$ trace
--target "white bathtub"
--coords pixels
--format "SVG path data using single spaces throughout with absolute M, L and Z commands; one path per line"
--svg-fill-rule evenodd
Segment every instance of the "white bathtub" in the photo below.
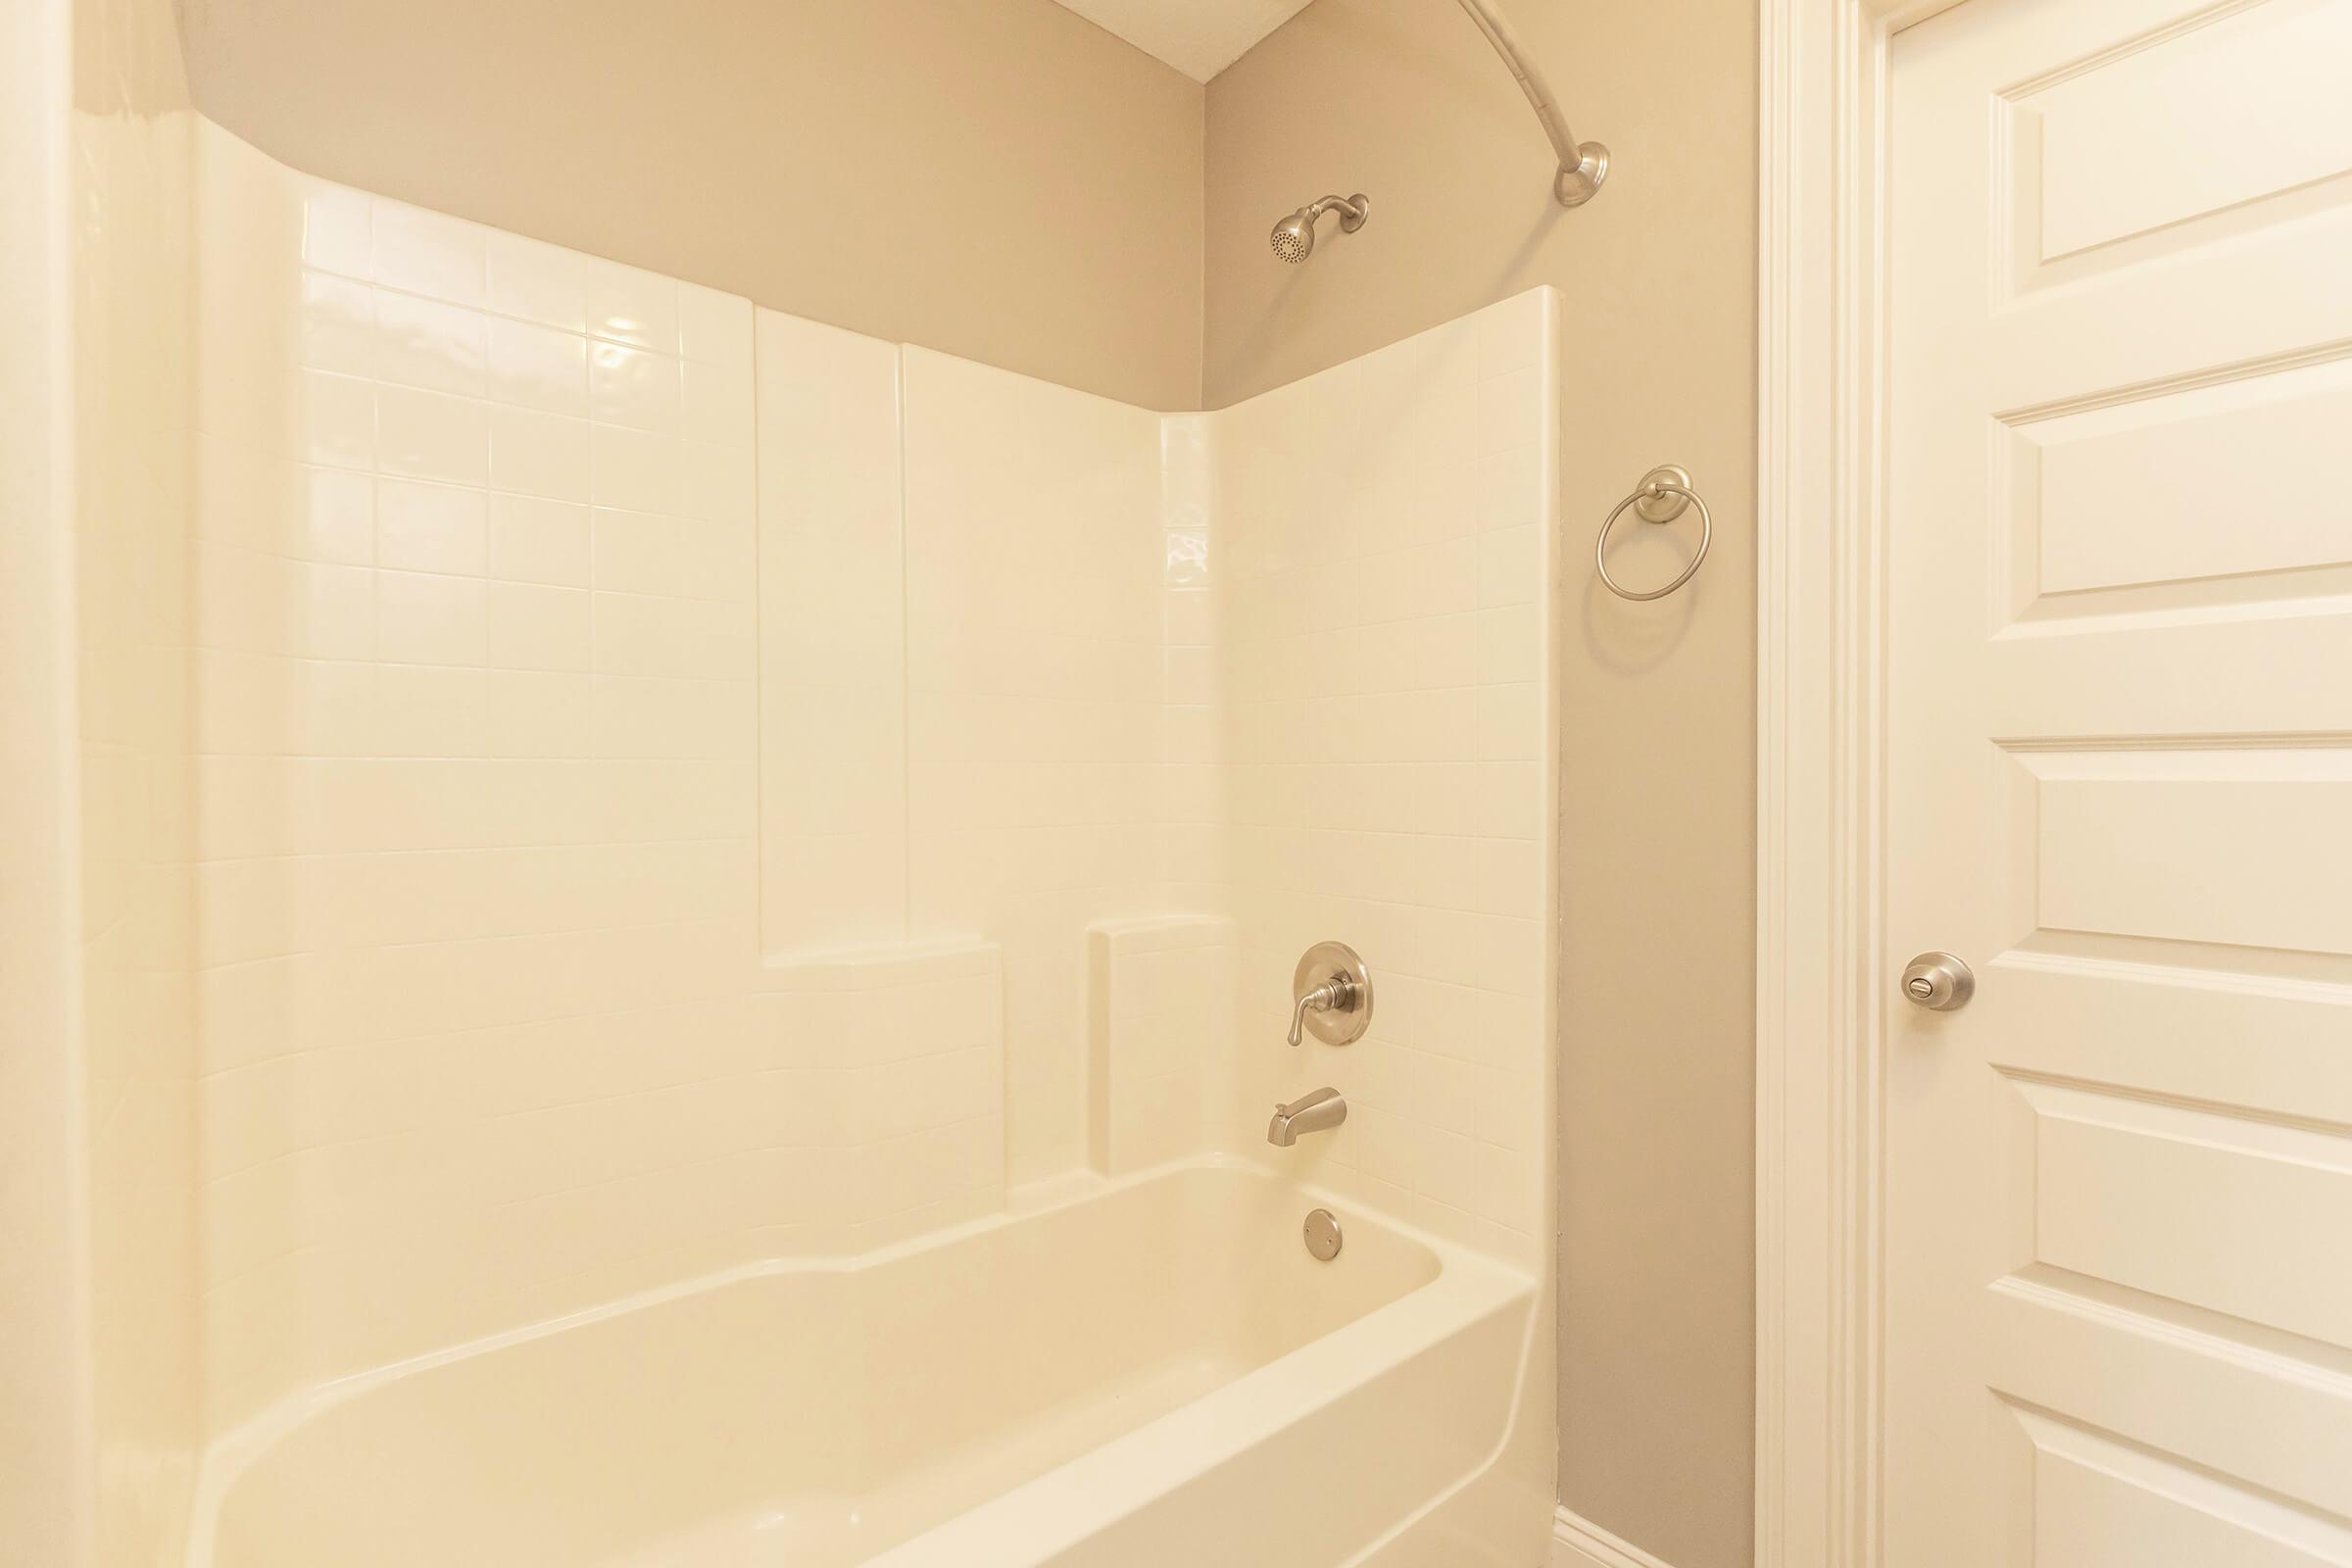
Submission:
M 1361 1560 L 1537 1563 L 1548 1506 L 1501 1488 L 1528 1519 L 1462 1521 L 1463 1506 L 1505 1448 L 1539 1304 L 1536 1281 L 1476 1254 L 1411 1234 L 1250 1166 L 1210 1160 L 1153 1172 L 1047 1209 L 1003 1216 L 855 1259 L 773 1263 L 666 1291 L 330 1386 L 234 1434 L 208 1462 L 194 1521 L 189 1568 L 417 1568 L 421 1564 L 621 1568 L 823 1568 L 869 1561 L 892 1568 L 1266 1565 L 1312 1568 Z M 1330 1264 L 1306 1253 L 1298 1226 L 1318 1201 L 1341 1215 L 1347 1245 Z

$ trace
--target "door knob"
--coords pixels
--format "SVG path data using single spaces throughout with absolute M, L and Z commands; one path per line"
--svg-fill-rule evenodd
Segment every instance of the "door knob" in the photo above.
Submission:
M 1914 1004 L 1934 1010 L 1953 1010 L 1965 1005 L 1973 994 L 1975 983 L 1973 972 L 1965 961 L 1946 952 L 1929 952 L 1917 956 L 1903 972 L 1901 986 L 1904 997 Z

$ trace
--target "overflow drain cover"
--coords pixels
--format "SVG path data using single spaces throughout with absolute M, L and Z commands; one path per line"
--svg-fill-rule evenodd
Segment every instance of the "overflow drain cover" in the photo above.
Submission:
M 1306 1216 L 1302 1228 L 1304 1243 L 1311 1255 L 1319 1260 L 1328 1262 L 1338 1255 L 1343 1246 L 1343 1236 L 1339 1222 L 1328 1209 L 1317 1207 Z

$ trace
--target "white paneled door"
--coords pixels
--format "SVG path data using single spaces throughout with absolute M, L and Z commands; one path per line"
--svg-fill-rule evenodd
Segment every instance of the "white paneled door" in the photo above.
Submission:
M 1886 955 L 1895 974 L 1920 951 L 1948 950 L 1974 969 L 1974 998 L 1948 1011 L 1886 995 L 1885 1564 L 1892 1568 L 2278 1568 L 2352 1563 L 2352 0 L 1968 0 L 1895 34 L 1888 85 Z

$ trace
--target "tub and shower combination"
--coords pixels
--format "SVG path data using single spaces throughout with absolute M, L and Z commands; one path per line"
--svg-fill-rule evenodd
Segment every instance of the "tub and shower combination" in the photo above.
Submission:
M 91 515 L 79 545 L 93 722 L 77 808 L 109 879 L 90 888 L 91 1220 L 100 1509 L 111 1561 L 205 1568 L 1195 1568 L 1202 1563 L 1536 1568 L 1552 1521 L 1552 1002 L 1555 974 L 1558 296 L 1536 289 L 1229 408 L 1168 415 L 786 315 L 748 300 L 300 174 L 197 116 L 91 122 L 91 296 L 116 323 L 81 437 L 135 501 Z M 1353 198 L 1300 209 L 1266 264 L 1306 263 L 1316 220 L 1380 221 Z M 136 628 L 179 614 L 161 651 Z

